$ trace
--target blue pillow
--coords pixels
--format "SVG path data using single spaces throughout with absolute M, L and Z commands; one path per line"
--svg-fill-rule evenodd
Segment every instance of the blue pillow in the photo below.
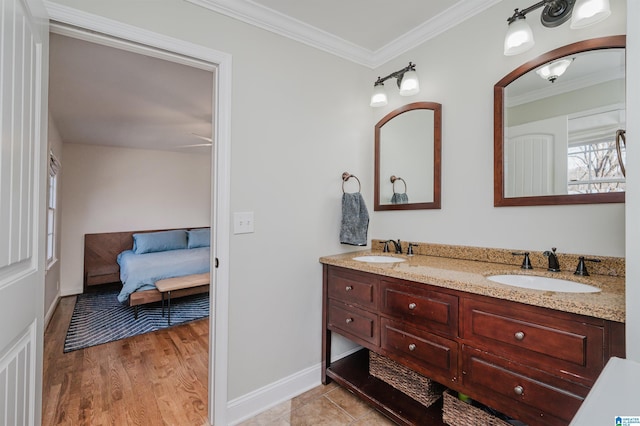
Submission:
M 183 249 L 187 249 L 187 235 L 186 230 L 173 230 L 167 231 L 145 233 L 141 233 L 133 234 L 134 243 L 133 250 L 135 254 L 140 254 L 172 250 Z
M 187 231 L 188 237 L 188 249 L 203 247 L 210 247 L 210 241 L 211 237 L 210 232 L 210 228 L 202 228 L 200 229 L 196 229 Z

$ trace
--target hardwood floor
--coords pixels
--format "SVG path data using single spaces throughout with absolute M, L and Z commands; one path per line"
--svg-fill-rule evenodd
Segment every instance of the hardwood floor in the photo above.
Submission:
M 44 345 L 43 398 L 43 425 L 207 425 L 208 349 L 209 320 L 205 319 L 167 329 L 64 354 L 62 348 L 75 302 L 75 297 L 66 297 L 61 300 L 45 333 Z
M 43 425 L 148 425 L 207 426 L 208 338 L 209 320 L 205 319 L 167 329 L 64 354 L 62 348 L 75 302 L 75 297 L 66 297 L 61 300 L 45 333 L 44 343 L 43 400 Z M 346 426 L 388 426 L 394 424 L 335 383 L 325 386 L 321 385 L 244 422 L 240 426 L 319 425 Z

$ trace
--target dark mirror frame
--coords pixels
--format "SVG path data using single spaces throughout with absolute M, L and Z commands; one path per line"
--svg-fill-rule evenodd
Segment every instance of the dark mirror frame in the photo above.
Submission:
M 504 91 L 507 86 L 521 76 L 548 62 L 570 55 L 587 51 L 626 47 L 626 35 L 619 35 L 585 40 L 564 46 L 546 53 L 522 65 L 507 75 L 494 86 L 494 207 L 509 206 L 555 205 L 576 204 L 617 203 L 625 203 L 625 192 L 619 192 L 586 194 L 558 195 L 521 197 L 504 197 L 504 174 L 503 161 L 504 153 L 503 149 L 504 133 Z
M 381 119 L 375 126 L 375 150 L 374 173 L 374 211 L 393 210 L 441 209 L 441 115 L 442 105 L 434 102 L 417 102 L 402 106 L 391 112 Z M 434 149 L 433 176 L 433 202 L 426 202 L 402 204 L 380 204 L 380 133 L 382 126 L 394 118 L 406 112 L 420 109 L 433 110 L 434 116 L 433 149 Z

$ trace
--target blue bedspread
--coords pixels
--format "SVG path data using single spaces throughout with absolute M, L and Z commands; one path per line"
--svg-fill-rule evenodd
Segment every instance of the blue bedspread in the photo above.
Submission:
M 210 248 L 205 246 L 200 248 L 174 250 L 141 254 L 135 254 L 131 249 L 118 254 L 117 261 L 120 266 L 120 276 L 123 286 L 118 296 L 119 302 L 126 302 L 130 294 L 136 291 L 155 288 L 155 282 L 161 279 L 210 272 Z

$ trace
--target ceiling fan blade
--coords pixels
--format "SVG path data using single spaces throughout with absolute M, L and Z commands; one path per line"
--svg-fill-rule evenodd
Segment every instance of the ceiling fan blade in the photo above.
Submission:
M 210 147 L 213 145 L 210 143 L 205 143 L 201 144 L 197 144 L 187 145 L 178 146 L 176 147 L 181 149 L 184 148 L 203 147 Z
M 211 137 L 209 137 L 202 135 L 194 133 L 192 133 L 190 134 L 198 138 L 209 142 L 212 143 L 212 141 L 213 141 Z

